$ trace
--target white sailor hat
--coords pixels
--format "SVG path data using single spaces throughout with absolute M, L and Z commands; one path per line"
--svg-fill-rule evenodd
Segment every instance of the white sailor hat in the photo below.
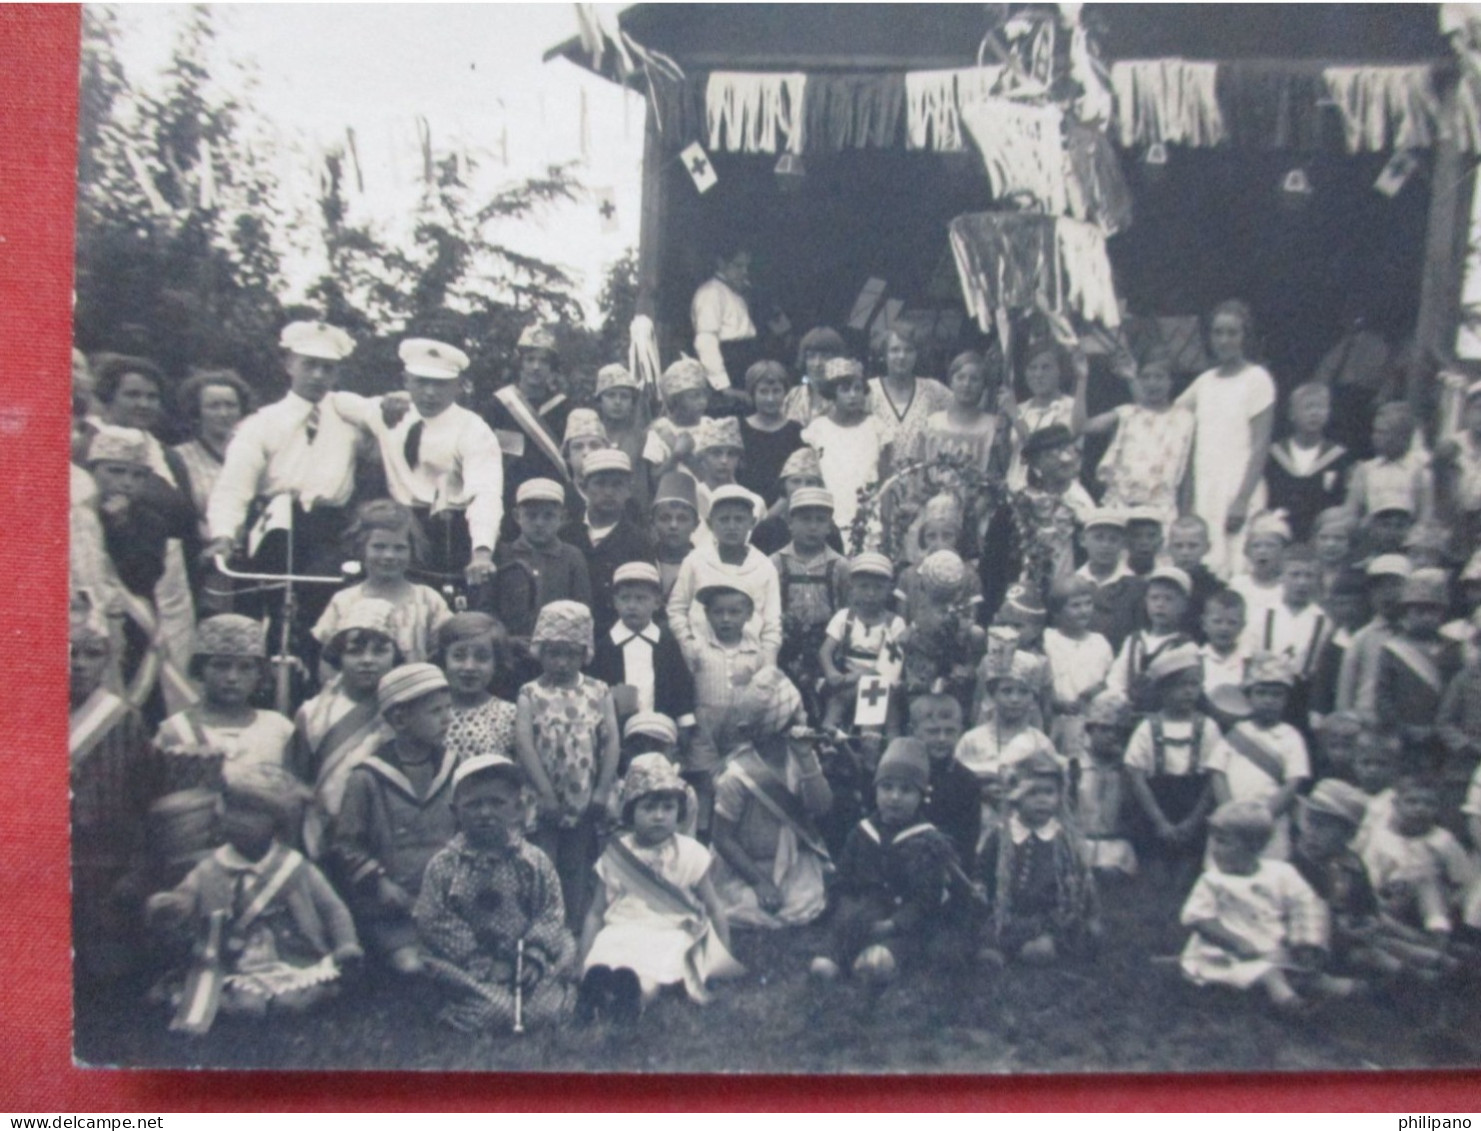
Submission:
M 536 323 L 525 327 L 519 336 L 516 348 L 520 350 L 539 350 L 546 351 L 554 355 L 558 353 L 557 343 L 554 335 L 548 327 Z
M 355 347 L 353 339 L 344 330 L 322 321 L 297 321 L 289 324 L 282 329 L 279 341 L 280 347 L 300 356 L 331 361 L 342 361 L 352 353 Z
M 461 349 L 435 340 L 422 338 L 410 338 L 401 342 L 397 353 L 408 375 L 424 378 L 448 380 L 457 379 L 470 363 L 469 357 Z

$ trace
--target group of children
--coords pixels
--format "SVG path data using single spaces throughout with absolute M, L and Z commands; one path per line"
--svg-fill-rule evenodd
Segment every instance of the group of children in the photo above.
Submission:
M 762 362 L 747 375 L 752 417 L 710 419 L 702 367 L 680 360 L 662 378 L 667 413 L 645 428 L 634 420 L 635 383 L 615 366 L 600 373 L 590 420 L 572 413 L 566 448 L 574 487 L 535 477 L 515 490 L 517 538 L 500 542 L 488 607 L 454 612 L 440 593 L 411 579 L 420 534 L 412 511 L 386 499 L 363 505 L 353 535 L 364 579 L 336 593 L 315 626 L 319 690 L 289 718 L 260 706 L 271 675 L 265 624 L 235 612 L 202 619 L 189 672 L 199 701 L 148 727 L 115 687 L 117 636 L 85 592 L 72 605 L 73 860 L 79 973 L 97 978 L 150 969 L 181 1030 L 203 1032 L 219 1009 L 256 1013 L 313 1006 L 360 964 L 437 985 L 441 1019 L 467 1031 L 605 1018 L 629 1024 L 666 988 L 706 1002 L 714 981 L 740 974 L 732 932 L 829 923 L 809 974 L 879 983 L 1015 965 L 1091 961 L 1107 931 L 1101 893 L 1183 897 L 1181 972 L 1194 983 L 1260 988 L 1283 1011 L 1393 981 L 1461 976 L 1481 960 L 1481 750 L 1480 553 L 1457 572 L 1423 483 L 1470 458 L 1460 443 L 1399 476 L 1397 439 L 1299 520 L 1271 511 L 1249 518 L 1243 573 L 1223 579 L 1204 565 L 1209 531 L 1166 493 L 1132 507 L 1117 502 L 1153 471 L 1145 450 L 1101 467 L 1108 494 L 1097 506 L 1079 479 L 1079 433 L 1117 427 L 1124 445 L 1143 427 L 1160 465 L 1186 465 L 1191 430 L 1159 431 L 1170 390 L 1156 365 L 1140 375 L 1138 408 L 1086 421 L 1082 371 L 1069 407 L 1057 408 L 1047 351 L 1023 408 L 998 400 L 1004 447 L 982 423 L 985 357 L 952 363 L 953 409 L 931 415 L 903 459 L 968 456 L 1023 482 L 1012 502 L 989 513 L 947 488 L 924 502 L 899 562 L 883 553 L 858 508 L 894 456 L 872 420 L 862 365 L 833 357 L 810 389 L 827 409 L 803 427 L 786 417 L 786 371 Z M 1313 393 L 1297 390 L 1295 443 L 1321 442 Z M 1465 419 L 1481 444 L 1481 408 Z M 1013 523 L 1012 551 L 993 531 Z

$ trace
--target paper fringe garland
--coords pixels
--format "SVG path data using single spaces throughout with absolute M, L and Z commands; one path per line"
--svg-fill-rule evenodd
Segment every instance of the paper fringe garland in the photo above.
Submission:
M 968 68 L 912 72 L 905 73 L 907 117 L 906 147 L 910 149 L 929 149 L 939 151 L 961 151 L 967 148 L 960 115 L 961 108 L 993 98 L 1004 70 L 1001 65 Z
M 1119 61 L 1111 66 L 1111 81 L 1116 103 L 1115 131 L 1122 146 L 1174 143 L 1207 148 L 1221 143 L 1228 137 L 1216 91 L 1218 64 L 1170 59 Z
M 776 153 L 780 134 L 783 139 L 782 147 L 787 152 L 802 153 L 804 139 L 806 74 L 720 72 L 710 74 L 706 92 L 706 112 L 709 149 L 717 151 Z

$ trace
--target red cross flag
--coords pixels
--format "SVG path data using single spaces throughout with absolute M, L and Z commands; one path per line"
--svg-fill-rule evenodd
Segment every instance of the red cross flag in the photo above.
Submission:
M 601 231 L 605 233 L 617 232 L 619 228 L 614 188 L 608 187 L 600 187 L 593 190 L 593 194 L 601 224 Z
M 705 149 L 697 141 L 682 149 L 678 158 L 693 181 L 698 192 L 703 195 L 719 181 Z
M 865 675 L 859 680 L 854 722 L 857 727 L 881 727 L 885 725 L 889 698 L 889 684 L 881 675 Z

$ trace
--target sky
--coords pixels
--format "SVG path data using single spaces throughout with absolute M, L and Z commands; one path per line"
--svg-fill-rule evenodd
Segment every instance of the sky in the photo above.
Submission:
M 642 98 L 563 60 L 541 62 L 544 51 L 577 33 L 574 4 L 490 5 L 390 4 L 244 4 L 214 6 L 221 58 L 212 61 L 212 74 L 228 75 L 227 61 L 247 65 L 259 79 L 249 104 L 280 138 L 284 181 L 312 192 L 318 160 L 327 147 L 341 144 L 352 127 L 365 185 L 364 195 L 351 200 L 351 219 L 370 218 L 397 231 L 415 200 L 420 156 L 417 118 L 425 117 L 436 150 L 460 143 L 480 164 L 478 186 L 490 189 L 563 161 L 579 160 L 578 177 L 596 194 L 578 204 L 560 207 L 508 234 L 507 243 L 575 270 L 589 305 L 601 287 L 607 266 L 637 242 L 644 107 Z M 122 6 L 118 54 L 133 82 L 148 86 L 167 61 L 185 6 Z M 313 278 L 314 264 L 296 262 L 288 267 L 294 286 Z M 598 204 L 608 191 L 616 205 L 615 218 L 604 221 Z

